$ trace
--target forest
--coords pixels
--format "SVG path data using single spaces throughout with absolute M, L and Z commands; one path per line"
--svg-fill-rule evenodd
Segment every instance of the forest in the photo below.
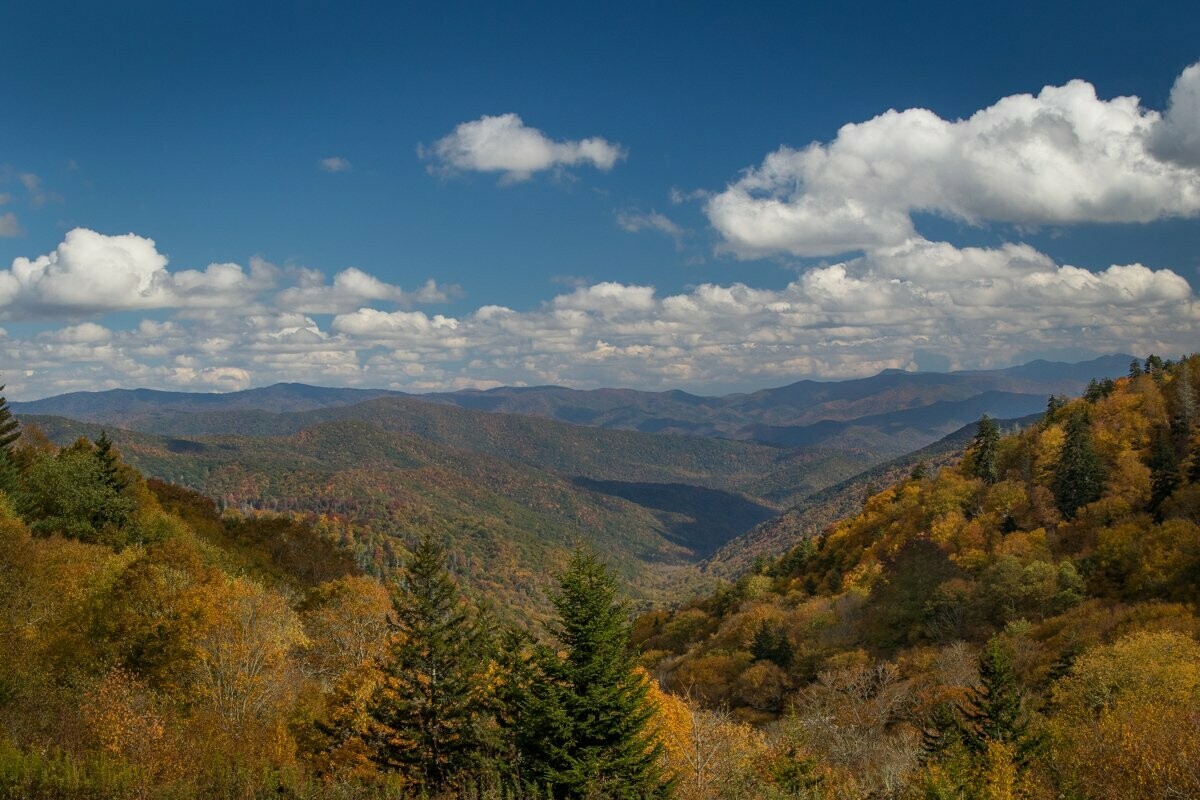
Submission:
M 1094 381 L 1081 398 L 1051 397 L 1040 421 L 1007 432 L 984 416 L 961 458 L 940 466 L 919 464 L 901 481 L 863 498 L 860 509 L 767 559 L 709 594 L 636 616 L 604 554 L 577 549 L 544 599 L 545 621 L 516 623 L 455 573 L 452 538 L 408 535 L 387 570 L 368 570 L 319 518 L 221 509 L 210 498 L 134 471 L 105 433 L 59 447 L 0 407 L 0 797 L 23 798 L 895 798 L 1183 798 L 1200 796 L 1200 422 L 1200 355 L 1177 360 L 1137 359 L 1123 379 Z

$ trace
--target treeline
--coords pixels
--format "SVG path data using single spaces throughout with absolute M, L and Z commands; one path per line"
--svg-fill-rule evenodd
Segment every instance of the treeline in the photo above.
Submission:
M 700 703 L 707 711 L 693 711 L 693 728 L 735 744 L 710 746 L 729 754 L 742 747 L 772 785 L 806 797 L 1031 798 L 1200 798 L 1200 624 L 1196 606 L 1200 595 L 1200 356 L 1173 362 L 1154 357 L 1133 363 L 1128 378 L 1093 382 L 1081 399 L 1053 397 L 1041 422 L 1005 436 L 985 417 L 961 462 L 935 471 L 918 465 L 909 478 L 867 499 L 862 510 L 705 598 L 638 618 L 634 633 L 643 665 L 670 691 Z M 747 796 L 763 793 L 762 782 L 747 791 L 745 774 L 734 772 L 695 781 L 691 797 Z

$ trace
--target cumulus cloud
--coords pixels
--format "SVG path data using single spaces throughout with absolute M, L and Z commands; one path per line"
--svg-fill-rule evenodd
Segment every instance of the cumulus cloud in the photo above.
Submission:
M 460 318 L 363 309 L 334 318 L 332 329 L 362 353 L 363 381 L 389 376 L 396 385 L 412 389 L 444 388 L 462 379 L 508 383 L 564 382 L 576 385 L 696 386 L 732 380 L 783 381 L 805 375 L 848 376 L 911 366 L 916 354 L 933 349 L 959 368 L 1005 365 L 1032 349 L 1051 349 L 1077 341 L 1098 352 L 1181 352 L 1192 345 L 1200 310 L 1189 284 L 1175 272 L 1131 264 L 1095 271 L 1060 264 L 1026 245 L 963 249 L 917 239 L 905 246 L 810 270 L 780 290 L 764 290 L 741 284 L 705 284 L 679 294 L 659 296 L 652 287 L 606 282 L 575 289 L 528 311 L 488 305 Z M 415 362 L 422 364 L 418 375 L 409 368 Z
M 387 283 L 357 268 L 351 267 L 336 274 L 331 284 L 325 284 L 323 275 L 308 270 L 302 277 L 301 285 L 287 289 L 278 295 L 277 304 L 281 307 L 307 313 L 340 313 L 356 309 L 375 301 L 383 301 L 405 306 L 423 303 L 444 303 L 461 293 L 458 286 L 437 284 L 432 278 L 415 291 L 406 291 L 399 286 Z
M 318 163 L 319 168 L 324 171 L 332 173 L 343 172 L 351 170 L 352 166 L 351 162 L 343 157 L 339 156 L 334 156 L 322 159 Z
M 487 304 L 462 315 L 431 314 L 417 310 L 363 307 L 337 314 L 327 326 L 279 301 L 245 307 L 241 314 L 210 306 L 183 309 L 167 320 L 143 320 L 137 328 L 122 330 L 87 322 L 52 331 L 0 339 L 0 360 L 22 365 L 27 375 L 9 383 L 15 397 L 114 385 L 227 388 L 285 380 L 423 390 L 513 384 L 622 385 L 661 389 L 782 383 L 806 376 L 847 377 L 912 366 L 919 353 L 938 352 L 955 368 L 1005 366 L 1033 351 L 1054 351 L 1069 343 L 1094 352 L 1179 353 L 1195 347 L 1200 305 L 1188 282 L 1173 271 L 1129 263 L 1095 271 L 1060 263 L 1026 244 L 1008 244 L 993 248 L 961 247 L 919 239 L 806 271 L 781 288 L 709 283 L 676 293 L 660 294 L 653 286 L 606 282 L 576 287 L 527 310 Z M 311 283 L 331 290 L 338 282 L 309 276 Z
M 825 256 L 897 246 L 916 236 L 911 216 L 915 212 L 931 212 L 970 223 L 995 222 L 1035 225 L 1092 222 L 1146 222 L 1167 217 L 1200 215 L 1200 84 L 1200 65 L 1188 68 L 1176 82 L 1167 116 L 1142 108 L 1137 97 L 1098 98 L 1093 85 L 1081 80 L 1044 88 L 1036 95 L 1011 95 L 963 120 L 949 121 L 925 109 L 891 110 L 863 123 L 844 125 L 833 141 L 795 149 L 783 146 L 705 203 L 705 212 L 729 251 L 744 258 L 780 253 L 802 256 Z
M 212 264 L 205 269 L 168 272 L 166 256 L 158 252 L 153 240 L 133 234 L 110 236 L 77 227 L 68 232 L 60 245 L 50 253 L 33 259 L 17 257 L 8 271 L 0 271 L 0 317 L 12 319 L 187 306 L 227 306 L 243 303 L 248 294 L 260 289 L 271 277 L 253 269 L 248 273 L 237 264 Z
M 0 237 L 17 237 L 22 235 L 23 231 L 14 213 L 9 212 L 4 214 L 0 214 Z M 0 196 L 0 202 L 3 202 L 3 196 Z
M 1152 142 L 1155 154 L 1162 159 L 1187 167 L 1200 168 L 1200 62 L 1185 69 L 1176 81 L 1172 89 L 1168 111 L 1155 133 Z
M 33 258 L 16 257 L 10 269 L 0 271 L 0 319 L 47 319 L 101 315 L 116 311 L 175 309 L 181 317 L 191 314 L 193 319 L 204 319 L 204 309 L 228 310 L 269 304 L 298 313 L 340 313 L 379 301 L 402 305 L 445 302 L 458 293 L 458 287 L 439 284 L 432 280 L 409 292 L 354 267 L 338 272 L 329 284 L 320 271 L 294 268 L 283 270 L 260 258 L 251 258 L 247 267 L 232 263 L 213 263 L 202 269 L 168 270 L 168 258 L 158 250 L 154 240 L 134 234 L 108 235 L 77 227 L 50 253 Z M 283 280 L 296 283 L 268 298 Z
M 516 113 L 509 113 L 496 116 L 483 116 L 476 120 L 459 124 L 452 132 L 427 148 L 419 148 L 419 155 L 443 169 L 502 173 L 505 182 L 517 182 L 529 179 L 534 173 L 555 168 L 589 164 L 603 171 L 609 170 L 626 154 L 620 146 L 599 137 L 557 141 L 549 138 L 538 129 L 527 126 Z

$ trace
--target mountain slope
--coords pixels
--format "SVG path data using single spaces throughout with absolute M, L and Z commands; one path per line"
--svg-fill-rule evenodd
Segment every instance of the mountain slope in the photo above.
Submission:
M 280 436 L 169 437 L 114 429 L 109 431 L 125 459 L 144 473 L 192 488 L 233 508 L 313 515 L 324 529 L 356 552 L 362 564 L 386 574 L 407 542 L 429 530 L 453 542 L 456 570 L 512 614 L 538 616 L 547 611 L 545 588 L 576 543 L 585 543 L 606 555 L 638 600 L 662 599 L 683 583 L 696 584 L 694 563 L 741 530 L 738 525 L 752 515 L 746 527 L 774 512 L 745 498 L 717 490 L 707 490 L 714 508 L 739 507 L 741 514 L 715 526 L 680 503 L 669 508 L 642 497 L 643 505 L 537 467 L 470 450 L 463 450 L 358 420 L 333 420 Z M 40 426 L 53 440 L 64 444 L 82 436 L 99 437 L 99 426 L 55 417 L 24 417 L 23 422 Z M 697 487 L 687 486 L 679 496 L 688 497 Z
M 933 471 L 957 460 L 977 432 L 977 422 L 965 426 L 930 445 L 874 467 L 800 499 L 784 513 L 760 524 L 727 542 L 705 562 L 704 569 L 711 574 L 732 579 L 746 572 L 760 558 L 776 558 L 802 539 L 819 535 L 831 524 L 860 510 L 865 499 L 883 486 L 897 483 L 909 476 L 918 463 Z M 1017 419 L 997 421 L 1002 431 L 1014 431 L 1023 429 L 1037 422 L 1041 413 Z

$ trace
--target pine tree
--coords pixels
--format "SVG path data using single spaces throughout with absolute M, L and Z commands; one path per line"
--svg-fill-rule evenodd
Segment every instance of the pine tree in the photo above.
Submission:
M 1173 493 L 1180 483 L 1180 474 L 1177 454 L 1171 429 L 1165 425 L 1157 425 L 1154 429 L 1148 465 L 1151 471 L 1151 510 L 1159 517 L 1162 503 Z
M 1066 435 L 1054 476 L 1052 488 L 1059 508 L 1067 518 L 1073 518 L 1078 508 L 1098 499 L 1102 494 L 1106 471 L 1095 449 L 1087 416 L 1077 413 L 1067 422 Z
M 629 647 L 631 626 L 625 604 L 617 600 L 616 584 L 603 564 L 591 553 L 577 552 L 560 580 L 560 591 L 552 598 L 559 618 L 551 628 L 563 653 L 542 646 L 535 659 L 537 674 L 521 700 L 522 720 L 517 740 L 524 759 L 524 779 L 557 798 L 607 797 L 629 800 L 670 795 L 670 784 L 662 777 L 659 762 L 662 747 L 651 725 L 654 712 L 647 700 L 649 685 L 646 678 L 634 670 L 634 656 Z
M 750 652 L 754 659 L 771 661 L 783 669 L 787 669 L 791 664 L 794 657 L 794 651 L 785 631 L 779 624 L 762 619 L 756 627 L 750 645 Z
M 1143 374 L 1142 362 L 1135 357 L 1131 362 L 1129 367 L 1128 376 L 1130 379 L 1134 379 Z
M 4 396 L 0 394 L 0 450 L 6 454 L 10 452 L 13 444 L 19 439 L 20 435 L 19 423 L 12 415 Z M 4 391 L 6 385 L 0 384 L 0 392 Z
M 969 693 L 966 707 L 961 708 L 962 717 L 961 738 L 968 748 L 978 755 L 986 754 L 989 743 L 998 742 L 1014 747 L 1018 767 L 1025 767 L 1041 742 L 1029 728 L 1029 720 L 1024 710 L 1024 693 L 1018 683 L 1009 650 L 1000 637 L 996 636 L 989 640 L 980 656 L 979 663 L 980 683 Z
M 487 669 L 487 643 L 477 615 L 471 612 L 445 567 L 445 550 L 426 534 L 407 561 L 394 593 L 391 644 L 383 668 L 386 677 L 369 710 L 378 727 L 375 746 L 378 760 L 384 768 L 400 772 L 423 790 L 438 791 L 455 786 L 482 759 L 488 745 L 491 703 L 485 677 Z
M 972 458 L 972 474 L 976 477 L 988 484 L 995 484 L 999 479 L 997 459 L 1000 437 L 999 429 L 995 422 L 985 413 L 979 420 L 976 434 L 968 450 Z
M 117 454 L 113 449 L 113 443 L 104 430 L 95 441 L 95 454 L 101 465 L 102 474 L 105 484 L 118 493 L 126 489 L 127 483 L 120 470 L 120 462 Z

